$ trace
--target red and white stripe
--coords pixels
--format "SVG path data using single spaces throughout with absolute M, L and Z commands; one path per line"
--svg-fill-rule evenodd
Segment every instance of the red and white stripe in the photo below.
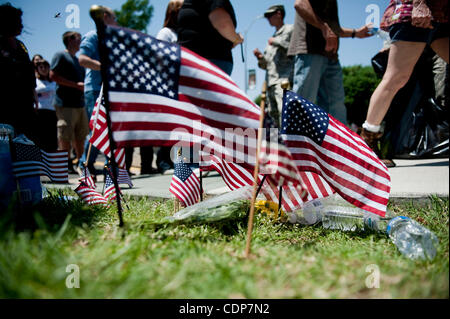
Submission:
M 329 185 L 346 200 L 356 206 L 384 217 L 391 187 L 390 176 L 386 167 L 360 137 L 331 116 L 329 116 L 330 120 L 327 132 L 321 146 L 307 137 L 298 135 L 281 135 L 292 154 L 296 164 L 301 170 L 313 172 L 322 176 Z
M 94 146 L 100 151 L 110 158 L 111 156 L 110 143 L 107 123 L 105 106 L 101 103 L 103 91 L 103 86 L 100 94 L 96 101 L 89 125 L 92 132 L 92 135 L 89 141 Z M 125 150 L 122 148 L 117 148 L 115 151 L 115 156 L 116 162 L 119 167 L 125 167 Z
M 107 199 L 102 195 L 96 191 L 89 187 L 83 183 L 79 183 L 81 184 L 75 189 L 75 191 L 80 197 L 82 201 L 89 205 L 100 205 L 107 206 L 109 205 Z

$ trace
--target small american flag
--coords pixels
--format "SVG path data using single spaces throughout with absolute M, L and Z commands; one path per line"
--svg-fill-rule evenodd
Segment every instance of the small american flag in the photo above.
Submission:
M 102 195 L 85 184 L 85 183 L 81 182 L 77 188 L 76 187 L 75 191 L 80 197 L 83 202 L 89 205 L 100 205 L 107 206 L 109 205 L 107 199 Z
M 87 167 L 83 167 L 81 174 L 81 177 L 79 178 L 79 182 L 83 182 L 89 187 L 93 189 L 97 188 L 96 187 L 94 180 L 90 174 L 90 173 Z
M 52 182 L 59 183 L 68 183 L 68 168 L 67 163 L 68 155 L 67 151 L 45 152 L 35 145 L 31 145 L 14 142 L 12 155 L 13 157 L 13 172 L 16 177 L 19 178 L 34 176 L 48 176 Z
M 321 177 L 314 173 L 308 172 L 299 172 L 301 178 L 304 182 L 307 190 L 307 198 L 305 198 L 304 189 L 290 185 L 283 185 L 282 205 L 285 211 L 292 211 L 303 206 L 304 200 L 308 201 L 313 199 L 325 197 L 335 193 Z M 219 173 L 230 190 L 234 190 L 246 186 L 252 186 L 254 182 L 253 171 L 234 163 L 230 163 L 213 155 L 202 155 L 202 160 L 200 163 L 202 170 L 214 170 Z M 265 180 L 261 190 L 266 199 L 278 203 L 279 199 L 279 187 Z M 258 184 L 262 182 L 263 175 L 258 175 Z
M 133 186 L 133 184 L 131 178 L 126 169 L 122 168 L 119 167 L 118 170 L 118 180 L 117 178 L 118 184 L 127 184 L 131 189 Z
M 111 158 L 111 153 L 107 122 L 106 117 L 106 112 L 104 104 L 103 87 L 102 88 L 99 97 L 98 97 L 93 110 L 89 124 L 90 128 L 93 133 L 89 141 L 94 146 L 106 155 L 107 157 Z M 122 168 L 125 167 L 125 152 L 124 148 L 120 148 L 115 150 L 115 157 L 117 165 Z
M 112 201 L 116 199 L 116 195 L 115 186 L 113 181 L 109 173 L 107 171 L 105 179 L 105 184 L 104 189 L 103 196 L 110 201 Z M 120 187 L 119 190 L 120 192 Z
M 319 107 L 290 91 L 286 91 L 283 101 L 282 124 L 282 137 L 291 152 L 299 170 L 316 173 L 325 179 L 331 188 L 349 202 L 358 207 L 381 216 L 385 216 L 390 190 L 390 175 L 386 167 L 360 137 Z
M 174 196 L 178 198 L 185 207 L 190 206 L 198 202 L 200 195 L 200 183 L 199 179 L 191 169 L 191 168 L 182 161 L 175 162 L 175 168 L 173 177 L 170 185 L 169 190 Z

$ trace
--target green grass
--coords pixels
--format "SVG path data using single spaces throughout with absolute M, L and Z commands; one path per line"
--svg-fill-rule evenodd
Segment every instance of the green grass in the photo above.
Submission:
M 115 207 L 107 209 L 86 207 L 79 200 L 63 205 L 52 196 L 14 223 L 10 213 L 2 213 L 0 220 L 0 298 L 449 298 L 449 224 L 448 199 L 432 197 L 420 206 L 413 201 L 389 206 L 396 213 L 412 217 L 433 231 L 439 238 L 438 254 L 433 261 L 413 261 L 403 257 L 386 236 L 372 233 L 350 233 L 323 229 L 319 226 L 307 227 L 276 222 L 262 215 L 255 216 L 251 259 L 243 259 L 248 225 L 244 222 L 219 225 L 154 225 L 153 222 L 171 214 L 173 210 L 172 201 L 128 198 L 129 209 L 124 212 L 125 225 L 123 229 L 117 227 L 118 221 Z M 75 263 L 80 269 L 80 288 L 66 288 L 66 266 Z M 366 288 L 366 267 L 373 264 L 380 268 L 380 289 Z M 66 194 L 75 195 L 69 190 L 65 190 Z

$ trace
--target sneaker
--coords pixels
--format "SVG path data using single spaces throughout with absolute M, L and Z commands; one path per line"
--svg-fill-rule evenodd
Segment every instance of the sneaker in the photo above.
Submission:
M 383 132 L 371 132 L 367 130 L 363 127 L 360 134 L 361 137 L 380 159 L 388 168 L 395 167 L 396 165 L 392 159 L 382 159 L 382 156 L 380 151 L 378 147 L 378 143 L 379 139 L 383 136 Z

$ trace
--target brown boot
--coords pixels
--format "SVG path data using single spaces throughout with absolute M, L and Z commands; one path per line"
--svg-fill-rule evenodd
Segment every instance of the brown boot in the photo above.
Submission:
M 382 159 L 381 153 L 378 147 L 378 142 L 381 137 L 382 137 L 383 133 L 381 132 L 371 132 L 363 128 L 362 129 L 360 135 L 361 137 L 374 152 L 386 166 L 387 167 L 395 167 L 396 165 L 393 160 L 389 159 Z

